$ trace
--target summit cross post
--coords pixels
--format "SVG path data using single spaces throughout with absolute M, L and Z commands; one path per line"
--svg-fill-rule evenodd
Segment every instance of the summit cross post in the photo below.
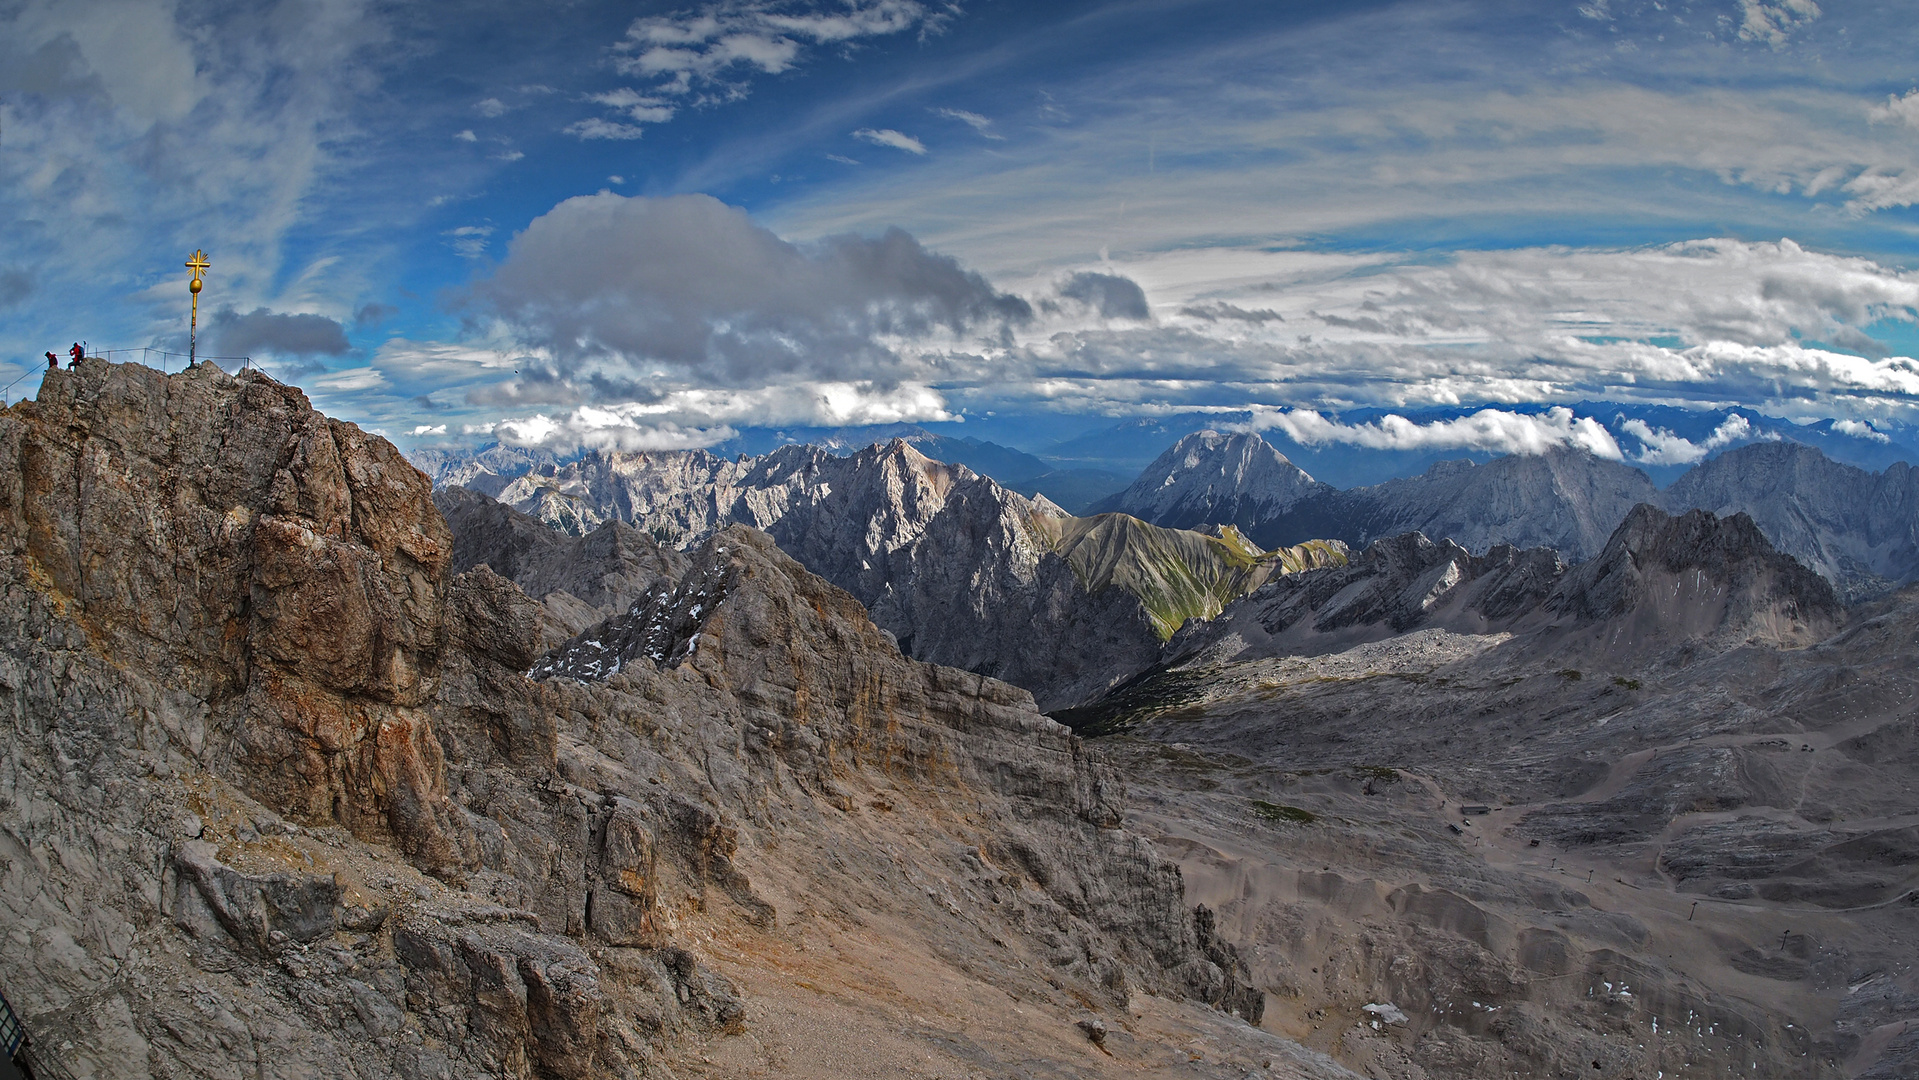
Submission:
M 202 276 L 210 264 L 203 250 L 196 249 L 184 265 L 192 271 L 189 287 L 192 298 L 190 321 L 190 342 L 189 367 L 195 366 L 197 357 L 197 300 L 202 288 Z

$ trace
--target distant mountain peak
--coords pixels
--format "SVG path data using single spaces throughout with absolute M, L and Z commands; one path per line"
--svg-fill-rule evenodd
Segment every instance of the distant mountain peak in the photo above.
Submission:
M 1123 512 L 1164 527 L 1177 528 L 1231 524 L 1247 531 L 1288 511 L 1299 502 L 1331 489 L 1315 480 L 1255 433 L 1225 433 L 1208 429 L 1184 435 L 1148 467 L 1130 487 L 1094 508 L 1096 512 Z

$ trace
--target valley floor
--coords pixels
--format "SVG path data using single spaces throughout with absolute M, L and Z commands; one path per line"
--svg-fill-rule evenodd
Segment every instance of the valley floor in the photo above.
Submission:
M 1129 824 L 1182 864 L 1190 902 L 1207 904 L 1269 994 L 1263 1026 L 1377 1078 L 1911 1076 L 1919 1067 L 1919 860 L 1919 814 L 1911 792 L 1918 675 L 1910 664 L 1912 597 L 1863 614 L 1838 639 L 1805 651 L 1742 649 L 1716 658 L 1627 672 L 1578 671 L 1505 639 L 1426 631 L 1325 657 L 1266 660 L 1164 674 L 1105 724 L 1125 733 L 1096 740 L 1132 782 Z

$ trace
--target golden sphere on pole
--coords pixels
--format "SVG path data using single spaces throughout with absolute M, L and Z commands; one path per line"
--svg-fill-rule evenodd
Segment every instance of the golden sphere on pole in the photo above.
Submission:
M 196 277 L 190 281 L 190 291 L 195 294 L 199 293 L 202 288 L 202 280 Z

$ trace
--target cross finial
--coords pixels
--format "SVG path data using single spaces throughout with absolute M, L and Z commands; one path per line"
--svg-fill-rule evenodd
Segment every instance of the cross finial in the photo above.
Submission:
M 205 271 L 211 266 L 203 250 L 196 250 L 183 265 L 192 270 L 192 279 L 197 283 Z

